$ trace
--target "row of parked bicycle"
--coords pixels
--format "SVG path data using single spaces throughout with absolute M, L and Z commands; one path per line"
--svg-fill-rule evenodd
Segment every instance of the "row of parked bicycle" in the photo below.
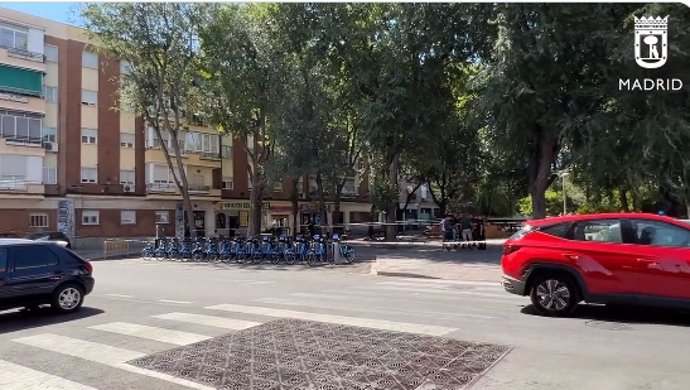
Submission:
M 160 239 L 156 242 L 149 242 L 140 255 L 146 260 L 172 260 L 183 261 L 236 263 L 241 264 L 247 262 L 254 264 L 269 262 L 273 264 L 294 264 L 298 262 L 304 262 L 311 266 L 318 264 L 336 263 L 336 258 L 340 257 L 341 262 L 349 264 L 355 260 L 355 252 L 353 247 L 340 241 L 339 235 L 327 236 L 316 235 L 310 238 L 301 236 L 291 237 L 256 237 L 224 239 L 206 238 L 185 239 L 174 237 Z M 337 250 L 339 256 L 335 256 Z

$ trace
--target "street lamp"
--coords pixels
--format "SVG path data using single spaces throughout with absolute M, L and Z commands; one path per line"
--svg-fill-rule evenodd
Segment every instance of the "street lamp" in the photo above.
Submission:
M 565 215 L 567 212 L 567 207 L 566 186 L 566 177 L 570 174 L 569 172 L 564 170 L 559 173 L 560 178 L 561 176 L 562 182 L 563 202 L 563 214 Z

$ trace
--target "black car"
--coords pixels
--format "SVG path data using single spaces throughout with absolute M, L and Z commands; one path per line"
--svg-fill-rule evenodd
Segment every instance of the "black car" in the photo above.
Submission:
M 71 244 L 68 237 L 64 233 L 60 232 L 41 232 L 39 233 L 35 233 L 31 234 L 26 237 L 27 239 L 37 241 L 62 241 L 67 243 L 66 246 L 67 248 L 71 248 Z
M 50 304 L 56 311 L 64 313 L 74 312 L 80 309 L 85 296 L 93 290 L 95 281 L 92 276 L 93 268 L 91 264 L 70 250 L 51 242 L 34 241 L 23 239 L 0 239 L 0 310 L 4 310 L 18 307 L 35 308 L 43 304 Z

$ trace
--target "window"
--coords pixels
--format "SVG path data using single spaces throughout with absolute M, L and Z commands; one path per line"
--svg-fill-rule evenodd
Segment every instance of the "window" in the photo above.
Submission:
M 83 225 L 99 225 L 100 221 L 99 216 L 99 211 L 97 210 L 84 210 L 83 209 L 81 218 L 82 224 Z
M 120 184 L 124 185 L 128 185 L 133 187 L 135 183 L 135 171 L 131 170 L 121 170 L 120 173 Z
M 58 50 L 57 46 L 51 45 L 44 45 L 44 54 L 47 62 L 58 62 Z
M 48 214 L 42 213 L 38 214 L 38 213 L 34 214 L 30 214 L 30 216 L 29 227 L 33 227 L 46 228 L 49 226 L 48 219 Z
M 232 146 L 228 145 L 222 145 L 222 158 L 227 159 L 232 157 Z
M 0 274 L 5 273 L 7 270 L 7 249 L 5 248 L 0 248 Z
M 614 243 L 623 243 L 622 237 L 620 221 L 616 219 L 611 220 L 598 220 L 575 222 L 573 229 L 572 238 L 581 241 L 605 242 Z
M 46 101 L 50 103 L 57 103 L 58 101 L 58 91 L 57 87 L 48 86 L 44 86 L 44 96 Z
M 158 224 L 169 224 L 170 222 L 169 215 L 170 217 L 169 211 L 156 211 L 155 214 L 155 223 Z
M 130 133 L 121 133 L 120 136 L 120 142 L 121 148 L 126 148 L 130 149 L 134 148 L 135 139 L 135 135 Z
M 82 168 L 81 171 L 81 182 L 84 183 L 97 183 L 98 179 L 97 172 L 97 168 Z
M 35 144 L 40 147 L 42 139 L 42 119 L 38 117 L 6 111 L 0 111 L 0 138 L 5 138 L 12 142 L 17 142 Z
M 8 189 L 25 189 L 28 184 L 38 184 L 42 183 L 42 178 L 43 158 L 39 156 L 11 155 L 12 154 L 0 154 L 0 188 Z
M 540 229 L 540 231 L 549 235 L 562 238 L 566 238 L 570 228 L 571 223 L 563 223 L 545 227 Z
M 132 73 L 131 65 L 128 61 L 124 60 L 121 60 L 120 65 L 120 73 L 126 75 L 128 75 Z
M 218 135 L 208 134 L 203 134 L 201 138 L 202 140 L 202 146 L 201 151 L 204 153 L 213 154 L 217 155 L 219 151 L 219 139 Z
M 56 142 L 57 140 L 56 136 L 57 132 L 57 128 L 55 127 L 44 127 L 43 130 L 43 141 L 46 142 Z
M 626 242 L 644 245 L 648 245 L 664 247 L 681 247 L 685 248 L 690 247 L 690 231 L 673 225 L 662 222 L 645 220 L 631 220 L 632 237 L 626 237 Z
M 0 25 L 0 46 L 8 48 L 23 50 L 28 50 L 28 30 L 8 25 Z
M 82 89 L 82 104 L 84 105 L 95 106 L 97 105 L 98 97 L 98 93 L 97 91 Z
M 276 192 L 282 192 L 283 187 L 281 182 L 278 182 L 273 184 L 273 191 Z
M 83 51 L 82 56 L 82 66 L 85 68 L 98 69 L 98 65 L 99 63 L 98 59 L 98 55 L 95 53 L 87 51 Z
M 57 172 L 56 168 L 44 167 L 43 170 L 43 184 L 46 185 L 52 185 L 57 184 Z
M 343 187 L 341 193 L 343 195 L 352 196 L 356 196 L 357 192 L 354 178 L 349 178 L 351 179 L 346 179 Z
M 87 144 L 97 144 L 98 134 L 97 130 L 95 129 L 82 128 L 82 143 Z
M 39 269 L 54 266 L 58 264 L 58 259 L 53 252 L 43 245 L 17 245 L 9 247 L 9 256 L 13 259 L 14 267 L 14 272 L 16 276 L 20 276 L 34 273 Z
M 127 225 L 136 224 L 136 211 L 127 211 L 123 210 L 122 212 L 121 210 L 121 225 Z
M 222 179 L 222 188 L 228 190 L 233 190 L 234 183 L 233 182 L 233 178 L 231 177 L 225 177 L 223 178 Z

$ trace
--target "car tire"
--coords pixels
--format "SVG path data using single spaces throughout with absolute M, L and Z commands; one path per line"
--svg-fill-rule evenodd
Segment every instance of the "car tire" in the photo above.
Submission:
M 54 310 L 60 313 L 70 313 L 78 311 L 82 306 L 84 298 L 84 289 L 73 283 L 68 283 L 59 286 L 52 294 L 51 305 Z
M 546 273 L 537 276 L 531 285 L 530 297 L 533 305 L 542 315 L 549 316 L 562 317 L 571 315 L 581 299 L 579 289 L 577 285 L 570 276 L 564 273 Z

